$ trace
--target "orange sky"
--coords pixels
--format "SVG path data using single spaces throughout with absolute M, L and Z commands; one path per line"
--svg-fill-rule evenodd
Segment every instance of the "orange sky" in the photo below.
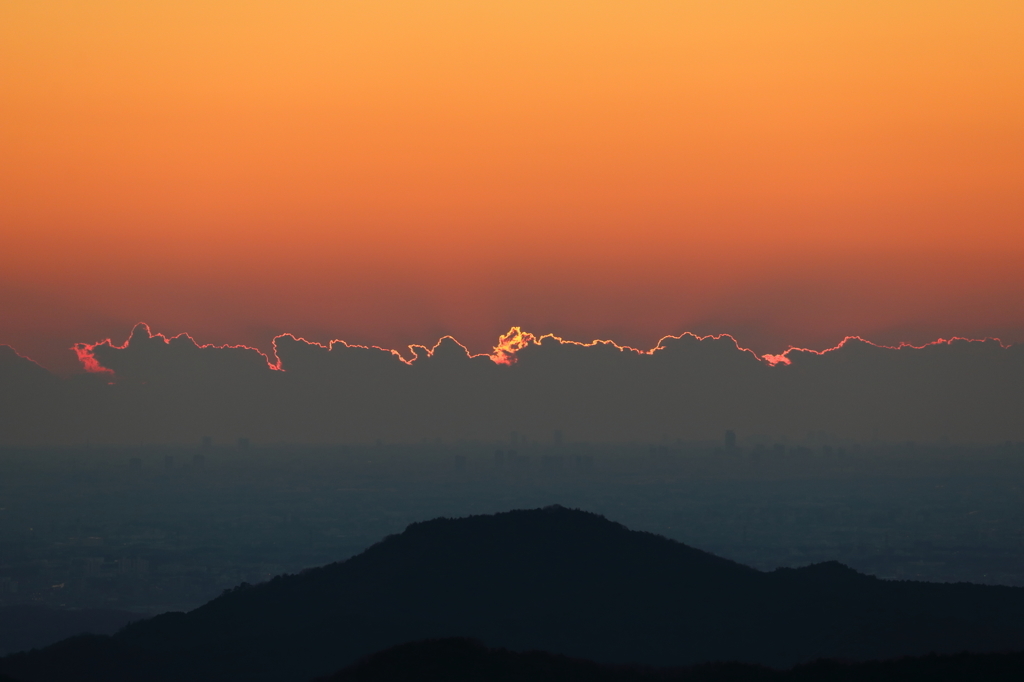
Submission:
M 74 364 L 70 344 L 110 336 L 121 341 L 140 319 L 167 334 L 187 331 L 203 343 L 246 343 L 266 349 L 277 332 L 395 346 L 453 334 L 476 351 L 486 351 L 510 325 L 582 339 L 601 336 L 648 348 L 664 334 L 728 332 L 759 352 L 779 352 L 790 344 L 825 348 L 850 333 L 888 343 L 957 335 L 1024 341 L 1024 7 L 1019 1 L 699 2 L 60 2 L 0 4 L 0 341 L 58 370 Z

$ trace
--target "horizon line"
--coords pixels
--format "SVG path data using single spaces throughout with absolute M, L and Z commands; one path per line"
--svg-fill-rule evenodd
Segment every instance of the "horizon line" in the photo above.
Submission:
M 289 332 L 276 334 L 271 341 L 272 352 L 268 353 L 247 344 L 227 344 L 199 343 L 188 331 L 169 336 L 161 332 L 154 333 L 148 323 L 140 321 L 134 325 L 123 343 L 117 344 L 109 337 L 92 343 L 80 342 L 70 347 L 81 364 L 81 372 L 114 374 L 113 370 L 102 365 L 94 354 L 95 349 L 105 345 L 118 350 L 127 349 L 137 331 L 144 330 L 149 339 L 160 339 L 166 344 L 177 339 L 186 338 L 199 349 L 233 349 L 253 351 L 263 357 L 269 369 L 275 371 L 286 371 L 278 354 L 278 340 L 286 338 L 330 351 L 337 345 L 345 347 L 380 351 L 392 355 L 402 363 L 411 366 L 421 357 L 431 357 L 445 341 L 449 340 L 461 348 L 469 359 L 486 357 L 496 364 L 510 366 L 517 362 L 516 353 L 531 345 L 542 345 L 546 339 L 559 344 L 583 347 L 610 346 L 622 352 L 631 352 L 641 355 L 652 355 L 664 348 L 664 341 L 691 337 L 698 341 L 729 339 L 738 351 L 751 354 L 755 359 L 772 367 L 792 364 L 790 353 L 808 353 L 820 356 L 839 350 L 852 341 L 858 341 L 876 348 L 891 350 L 913 349 L 918 350 L 937 345 L 949 345 L 955 342 L 982 343 L 995 341 L 1003 348 L 1009 348 L 1014 343 L 1005 343 L 998 337 L 971 338 L 958 336 L 942 337 L 920 345 L 904 342 L 894 345 L 876 343 L 858 335 L 847 335 L 835 345 L 821 350 L 792 345 L 780 353 L 758 353 L 740 344 L 736 337 L 729 333 L 701 335 L 691 332 L 661 336 L 654 347 L 645 350 L 606 339 L 595 339 L 585 342 L 564 338 L 553 333 L 539 334 L 523 331 L 521 326 L 513 326 L 498 338 L 498 342 L 489 353 L 473 353 L 452 335 L 443 335 L 432 346 L 408 344 L 408 358 L 398 350 L 381 346 L 350 343 L 342 339 L 332 339 L 324 344 Z M 8 348 L 17 356 L 32 363 L 51 374 L 57 373 L 8 344 L 0 344 Z

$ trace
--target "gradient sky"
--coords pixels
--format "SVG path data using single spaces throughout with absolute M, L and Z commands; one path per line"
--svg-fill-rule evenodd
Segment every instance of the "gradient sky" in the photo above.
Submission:
M 511 325 L 581 339 L 601 337 L 648 348 L 665 334 L 727 332 L 758 352 L 778 352 L 791 345 L 826 348 L 851 333 L 885 343 L 961 335 L 1024 342 L 1024 5 L 1020 1 L 696 2 L 60 2 L 0 4 L 0 339 L 55 370 L 74 366 L 73 342 L 124 338 L 138 320 L 168 334 L 188 332 L 200 342 L 268 346 L 277 332 L 397 347 L 453 334 L 475 351 L 487 351 Z

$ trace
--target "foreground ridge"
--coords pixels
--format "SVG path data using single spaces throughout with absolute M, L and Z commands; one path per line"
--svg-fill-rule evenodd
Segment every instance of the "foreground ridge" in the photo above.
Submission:
M 500 648 L 489 648 L 477 640 L 466 638 L 448 638 L 402 644 L 367 657 L 329 677 L 320 678 L 319 682 L 418 682 L 424 678 L 451 682 L 474 682 L 482 679 L 497 682 L 529 681 L 534 682 L 815 682 L 912 682 L 916 680 L 932 682 L 973 682 L 977 680 L 1015 682 L 1024 674 L 1024 653 L 1011 653 L 934 655 L 857 663 L 820 660 L 800 665 L 788 670 L 778 670 L 753 664 L 731 663 L 710 663 L 684 668 L 658 668 L 602 664 L 541 651 L 515 652 Z

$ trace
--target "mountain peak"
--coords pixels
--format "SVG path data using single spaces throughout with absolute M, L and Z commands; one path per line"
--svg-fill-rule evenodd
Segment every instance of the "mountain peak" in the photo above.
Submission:
M 69 669 L 68 680 L 84 679 L 83 666 L 92 666 L 90 679 L 118 680 L 141 679 L 299 679 L 328 674 L 370 653 L 401 643 L 431 638 L 468 637 L 511 650 L 541 650 L 603 662 L 678 665 L 720 660 L 756 662 L 781 667 L 826 656 L 862 660 L 939 652 L 1011 650 L 1024 641 L 1024 589 L 882 581 L 862 575 L 836 561 L 764 573 L 661 536 L 632 530 L 595 513 L 555 506 L 414 523 L 348 560 L 227 594 L 187 614 L 167 614 L 129 626 L 113 640 L 81 641 L 74 652 L 45 650 L 0 667 L 0 672 L 30 679 L 55 660 Z M 130 666 L 141 659 L 169 673 L 163 678 L 137 674 Z

